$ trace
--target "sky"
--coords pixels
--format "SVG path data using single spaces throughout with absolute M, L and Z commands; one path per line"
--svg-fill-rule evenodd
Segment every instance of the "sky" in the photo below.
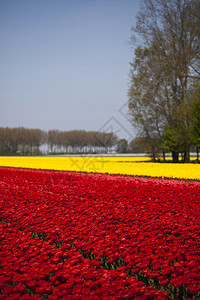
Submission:
M 122 138 L 130 139 L 134 137 L 135 133 L 127 116 L 127 109 L 130 63 L 134 56 L 134 48 L 130 45 L 131 29 L 135 24 L 140 5 L 140 0 L 0 0 L 0 127 L 14 127 L 39 128 L 43 130 L 57 129 L 62 130 L 91 130 L 108 132 L 112 131 Z

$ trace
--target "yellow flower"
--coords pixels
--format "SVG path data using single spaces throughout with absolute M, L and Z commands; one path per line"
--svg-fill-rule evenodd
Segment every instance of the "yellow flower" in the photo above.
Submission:
M 24 168 L 59 170 L 66 171 L 88 172 L 101 173 L 116 174 L 129 175 L 140 176 L 163 177 L 173 178 L 188 179 L 200 179 L 200 164 L 186 164 L 178 163 L 180 164 L 162 163 L 152 163 L 148 157 L 100 157 L 102 156 L 95 157 L 87 156 L 85 157 L 71 156 L 69 157 L 0 157 L 0 166 Z

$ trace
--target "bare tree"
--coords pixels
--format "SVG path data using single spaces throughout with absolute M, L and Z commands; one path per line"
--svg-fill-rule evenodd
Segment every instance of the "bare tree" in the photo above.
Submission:
M 146 140 L 151 148 L 151 153 L 155 161 L 155 159 L 158 150 L 158 146 L 156 143 L 162 143 L 162 128 L 165 124 L 165 121 L 162 115 L 164 112 L 164 106 L 160 91 L 160 85 L 155 76 L 151 70 L 151 51 L 150 49 L 138 47 L 135 51 L 135 59 L 133 63 L 131 63 L 131 70 L 130 72 L 131 84 L 128 95 L 129 95 L 129 110 L 133 126 L 138 130 L 138 134 Z
M 65 152 L 82 153 L 96 151 L 99 146 L 103 151 L 107 151 L 109 147 L 111 147 L 116 144 L 118 139 L 116 135 L 112 133 L 108 133 L 102 132 L 79 130 L 63 131 L 56 130 L 54 129 L 47 132 L 39 129 L 32 129 L 21 127 L 16 128 L 12 128 L 6 127 L 7 128 L 0 127 L 0 154 L 11 154 L 36 155 L 41 153 L 40 146 L 45 142 L 48 146 L 50 153 L 53 154 L 63 151 L 63 147 Z
M 58 142 L 59 130 L 49 130 L 47 135 L 47 139 L 48 145 L 50 149 L 51 153 L 55 152 L 55 149 L 58 144 Z

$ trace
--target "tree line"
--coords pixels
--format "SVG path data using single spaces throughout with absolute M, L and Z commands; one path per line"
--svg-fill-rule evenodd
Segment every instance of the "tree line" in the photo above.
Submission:
M 150 146 L 152 155 L 155 159 L 157 153 L 162 151 L 164 156 L 166 151 L 171 151 L 174 162 L 178 162 L 180 153 L 182 154 L 185 162 L 190 161 L 190 149 L 192 145 L 196 145 L 197 155 L 200 145 L 200 0 L 144 0 L 140 11 L 137 17 L 136 25 L 133 29 L 133 33 L 131 41 L 135 47 L 134 58 L 130 65 L 130 85 L 128 93 L 129 99 L 129 112 L 133 126 L 137 128 L 138 136 Z
M 74 130 L 68 131 L 52 130 L 46 131 L 38 129 L 30 129 L 22 127 L 13 128 L 5 127 L 0 127 L 0 155 L 38 155 L 42 154 L 41 146 L 46 145 L 48 154 L 70 153 L 68 154 L 85 153 L 106 153 L 109 151 L 120 153 L 146 153 L 147 155 L 151 155 L 151 145 L 145 137 L 139 137 L 133 138 L 129 143 L 125 138 L 119 139 L 114 133 L 109 133 L 94 131 Z M 194 146 L 192 150 L 194 151 Z
M 113 133 L 108 133 L 95 131 L 75 130 L 68 131 L 52 130 L 46 131 L 39 129 L 32 129 L 21 127 L 14 128 L 4 127 L 0 127 L 0 154 L 14 155 L 18 154 L 27 155 L 37 155 L 42 153 L 40 149 L 42 145 L 46 144 L 48 148 L 48 152 L 52 154 L 59 153 L 72 153 L 95 152 L 106 152 L 118 143 L 118 137 Z

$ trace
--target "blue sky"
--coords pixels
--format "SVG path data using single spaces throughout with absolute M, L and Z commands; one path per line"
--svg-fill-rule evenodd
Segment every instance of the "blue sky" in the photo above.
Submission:
M 111 130 L 116 131 L 116 123 L 124 129 L 118 134 L 122 137 L 133 134 L 133 129 L 125 117 L 129 77 L 129 64 L 133 58 L 134 52 L 129 44 L 131 33 L 131 28 L 135 23 L 136 15 L 139 9 L 140 0 L 16 0 L 0 0 L 0 126 L 16 127 L 21 126 L 31 128 L 69 130 L 77 129 L 92 130 Z

